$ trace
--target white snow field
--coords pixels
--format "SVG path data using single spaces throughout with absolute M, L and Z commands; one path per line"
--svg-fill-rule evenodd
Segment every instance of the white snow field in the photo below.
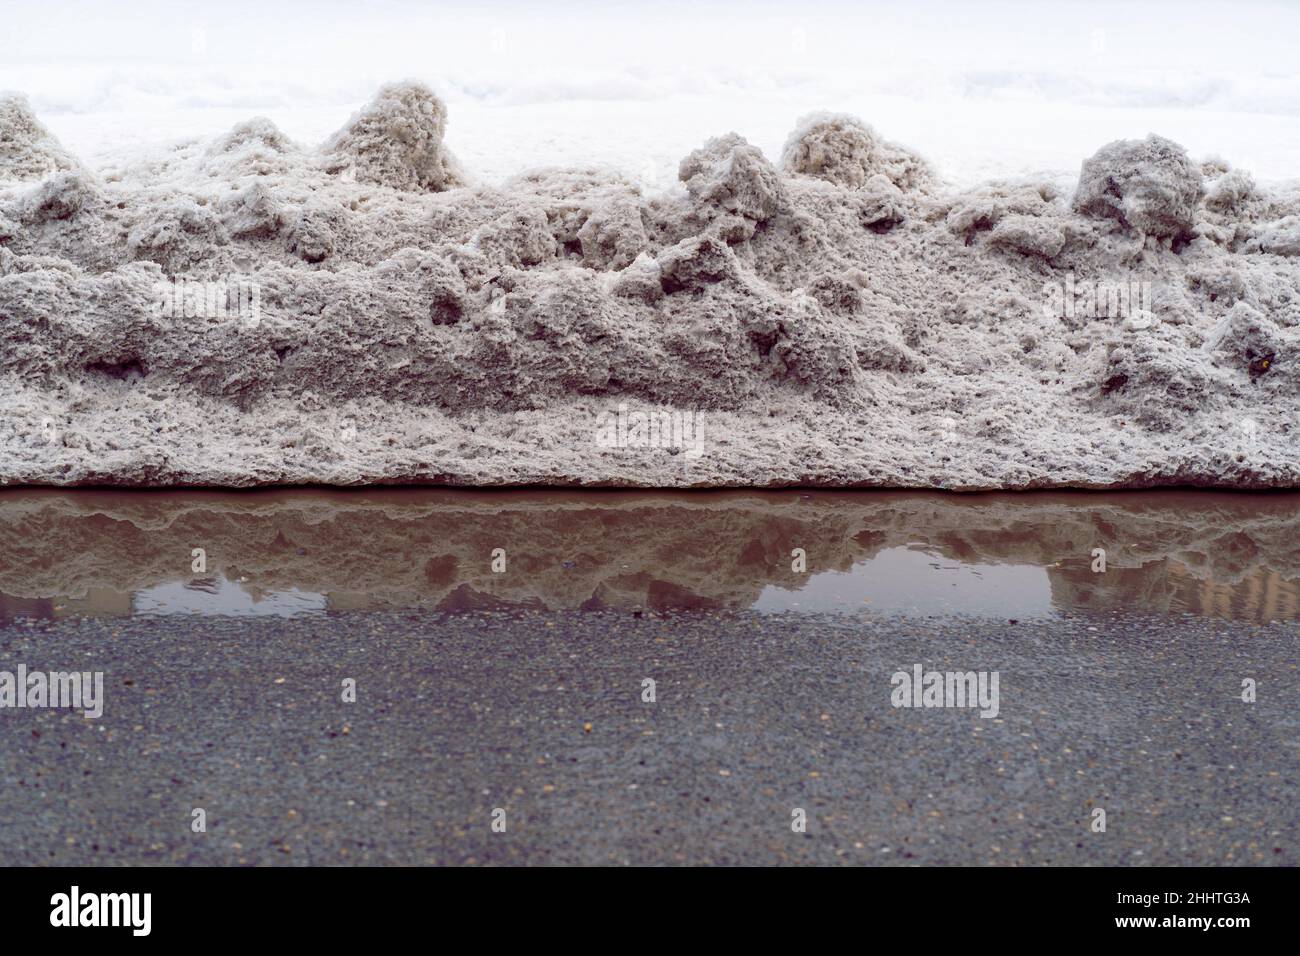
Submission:
M 707 2 L 518 2 L 388 3 L 142 2 L 116 4 L 49 2 L 4 4 L 3 23 L 12 40 L 0 55 L 0 89 L 24 92 L 45 124 L 72 152 L 94 164 L 106 154 L 149 148 L 181 137 L 213 137 L 251 116 L 265 115 L 295 142 L 318 144 L 386 82 L 412 77 L 429 85 L 451 108 L 447 144 L 484 181 L 498 183 L 531 165 L 610 164 L 650 186 L 671 186 L 679 159 L 705 139 L 733 129 L 774 159 L 796 119 L 813 111 L 849 112 L 924 154 L 957 186 L 1021 173 L 1077 175 L 1080 160 L 1106 141 L 1159 133 L 1184 145 L 1194 156 L 1218 153 L 1264 182 L 1295 179 L 1300 148 L 1300 4 L 1281 2 L 878 2 Z

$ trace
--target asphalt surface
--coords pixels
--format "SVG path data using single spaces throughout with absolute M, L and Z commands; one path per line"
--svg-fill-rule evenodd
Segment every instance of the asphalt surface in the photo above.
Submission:
M 1258 625 L 1185 616 L 1142 618 L 1117 615 L 1020 621 L 693 613 L 668 616 L 603 611 L 552 613 L 344 613 L 293 619 L 178 617 L 29 622 L 0 629 L 0 670 L 103 670 L 106 689 L 105 715 L 96 721 L 65 710 L 0 710 L 0 857 L 8 864 L 1133 864 L 1296 864 L 1300 679 L 1295 622 Z M 997 670 L 1001 712 L 992 720 L 969 709 L 893 708 L 891 674 L 917 663 L 939 670 Z M 1257 680 L 1258 700 L 1242 702 L 1242 679 Z M 342 701 L 344 678 L 357 680 L 357 702 Z M 192 832 L 193 809 L 206 811 L 206 832 Z M 1092 832 L 1096 807 L 1106 810 L 1106 832 Z M 791 829 L 796 808 L 806 811 L 806 833 Z M 655 680 L 655 702 L 642 700 L 645 678 Z M 491 829 L 496 808 L 504 810 L 505 832 Z

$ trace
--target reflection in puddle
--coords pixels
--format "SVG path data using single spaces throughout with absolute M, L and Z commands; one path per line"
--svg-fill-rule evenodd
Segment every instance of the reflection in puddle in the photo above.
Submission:
M 287 617 L 303 613 L 325 611 L 329 605 L 326 595 L 292 588 L 282 591 L 245 590 L 241 582 L 232 582 L 221 576 L 185 582 L 170 582 L 145 588 L 132 595 L 132 613 L 139 615 L 179 614 L 192 613 L 226 615 L 266 615 Z
M 953 495 L 881 492 L 483 492 L 430 489 L 356 491 L 140 492 L 17 490 L 0 493 L 0 619 L 165 614 L 298 615 L 336 610 L 417 607 L 451 612 L 484 609 L 644 608 L 657 610 L 742 609 L 1024 618 L 1096 610 L 1194 614 L 1257 620 L 1300 620 L 1300 495 L 1245 495 L 1187 492 Z M 206 550 L 207 572 L 191 573 L 191 548 Z M 1094 548 L 1106 549 L 1106 573 L 1092 572 Z M 791 570 L 794 548 L 807 552 L 807 572 Z M 505 549 L 506 573 L 492 571 L 493 549 Z
M 1030 565 L 966 564 L 949 560 L 935 553 L 904 547 L 886 549 L 847 572 L 830 571 L 810 576 L 806 584 L 791 593 L 773 585 L 766 587 L 753 606 L 756 610 L 873 611 L 891 615 L 964 614 L 993 617 L 1040 617 L 1052 613 L 1051 586 L 1047 570 Z

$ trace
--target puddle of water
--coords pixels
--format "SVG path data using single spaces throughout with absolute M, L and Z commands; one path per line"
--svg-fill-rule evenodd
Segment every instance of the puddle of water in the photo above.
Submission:
M 991 617 L 1041 617 L 1053 613 L 1050 579 L 1046 569 L 1030 565 L 970 564 L 950 560 L 939 554 L 914 547 L 889 548 L 844 572 L 830 571 L 810 576 L 806 584 L 791 592 L 775 585 L 766 586 L 753 606 L 756 610 L 871 611 L 894 615 L 963 614 Z
M 131 613 L 137 615 L 185 614 L 189 613 L 242 616 L 255 615 L 288 617 L 310 612 L 323 612 L 329 608 L 327 595 L 293 588 L 282 591 L 258 592 L 245 590 L 242 582 L 233 582 L 219 575 L 211 578 L 169 582 L 145 588 L 131 594 Z
M 724 609 L 1024 618 L 1102 610 L 1204 615 L 1251 620 L 1300 620 L 1300 496 L 1184 492 L 953 495 L 885 492 L 486 492 L 434 489 L 354 491 L 286 490 L 235 493 L 14 490 L 0 493 L 0 619 L 179 614 L 295 616 L 347 609 L 425 608 L 438 610 L 642 608 L 660 610 Z M 201 575 L 190 570 L 193 548 L 204 548 L 208 564 Z M 1106 572 L 1093 572 L 1097 547 L 1106 550 Z M 492 570 L 495 549 L 505 549 L 505 573 Z M 794 569 L 796 548 L 806 553 L 806 571 Z

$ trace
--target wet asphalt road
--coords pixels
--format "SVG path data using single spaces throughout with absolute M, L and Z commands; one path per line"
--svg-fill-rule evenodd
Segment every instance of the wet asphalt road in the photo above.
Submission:
M 0 628 L 0 668 L 104 670 L 107 700 L 99 721 L 64 711 L 0 710 L 0 857 L 9 865 L 38 864 L 1295 864 L 1300 705 L 1296 623 L 1257 625 L 1193 618 L 1083 617 L 1037 621 L 898 620 L 698 613 L 664 616 L 603 612 L 455 615 L 357 612 L 291 620 L 181 617 L 39 622 Z M 997 670 L 1001 713 L 993 720 L 966 709 L 892 708 L 890 675 L 917 663 L 940 670 Z M 1257 702 L 1240 700 L 1246 677 L 1258 682 Z M 1106 833 L 1090 831 L 1096 806 L 1106 810 Z M 207 832 L 192 832 L 193 809 L 206 810 Z M 343 702 L 343 679 L 356 680 L 357 702 Z M 791 830 L 794 809 L 807 813 L 806 833 Z M 655 702 L 643 701 L 644 679 L 655 680 Z M 504 809 L 505 833 L 491 829 L 496 808 Z

